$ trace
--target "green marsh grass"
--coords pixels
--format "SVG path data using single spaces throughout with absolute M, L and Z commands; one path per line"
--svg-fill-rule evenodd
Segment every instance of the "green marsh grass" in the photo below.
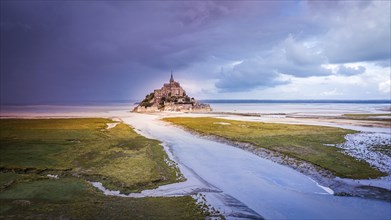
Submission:
M 181 118 L 165 118 L 164 120 L 184 127 L 202 134 L 216 136 L 228 139 L 234 141 L 250 143 L 258 147 L 268 149 L 274 151 L 305 161 L 309 162 L 330 171 L 337 176 L 347 178 L 359 179 L 376 178 L 386 174 L 370 166 L 367 162 L 358 160 L 343 153 L 339 148 L 332 146 L 325 146 L 325 144 L 334 145 L 345 141 L 344 136 L 348 134 L 355 133 L 355 131 L 338 128 L 321 126 L 299 125 L 240 121 L 211 118 L 199 118 L 183 117 Z
M 63 170 L 72 170 L 68 173 L 76 174 L 95 181 L 102 181 L 105 186 L 111 189 L 118 189 L 126 193 L 139 191 L 146 188 L 153 188 L 159 185 L 176 182 L 176 169 L 167 165 L 164 160 L 168 158 L 158 141 L 145 138 L 139 135 L 126 125 L 121 123 L 111 129 L 106 129 L 106 124 L 113 121 L 106 119 L 36 119 L 32 120 L 14 119 L 0 120 L 0 138 L 1 142 L 0 153 L 0 168 L 21 170 L 30 168 L 64 173 Z
M 205 213 L 196 205 L 194 200 L 190 196 L 182 197 L 138 198 L 139 199 L 109 196 L 105 196 L 95 188 L 82 179 L 74 177 L 66 177 L 55 180 L 55 179 L 44 178 L 21 182 L 6 190 L 0 193 L 0 218 L 25 219 L 205 219 Z
M 89 119 L 0 119 L 0 204 L 0 218 L 35 218 L 106 219 L 203 219 L 206 215 L 195 203 L 191 197 L 159 198 L 140 198 L 140 199 L 105 196 L 86 181 L 100 181 L 107 188 L 125 193 L 135 192 L 183 180 L 177 177 L 178 168 L 167 165 L 168 157 L 158 141 L 149 139 L 139 135 L 128 126 L 121 123 L 110 129 L 106 129 L 108 123 L 114 123 L 108 119 L 93 118 Z M 58 175 L 59 179 L 48 178 L 47 174 Z

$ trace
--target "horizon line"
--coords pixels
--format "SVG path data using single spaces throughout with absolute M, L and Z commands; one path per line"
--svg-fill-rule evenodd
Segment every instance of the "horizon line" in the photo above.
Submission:
M 301 103 L 299 102 L 308 103 L 367 103 L 391 103 L 391 99 L 199 99 L 200 102 L 213 103 L 236 103 L 234 102 L 241 103 L 269 103 L 288 102 Z M 127 99 L 125 100 L 92 100 L 70 101 L 52 101 L 30 102 L 0 102 L 0 106 L 25 105 L 62 105 L 69 104 L 67 105 L 82 104 L 87 105 L 91 104 L 110 103 L 123 103 L 121 104 L 127 103 L 132 104 L 140 100 L 134 99 Z

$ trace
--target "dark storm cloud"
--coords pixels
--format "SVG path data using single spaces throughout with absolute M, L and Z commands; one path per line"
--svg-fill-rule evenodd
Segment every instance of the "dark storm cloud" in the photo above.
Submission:
M 233 69 L 226 72 L 222 71 L 221 75 L 222 75 L 221 79 L 216 83 L 216 87 L 220 89 L 220 91 L 225 92 L 232 92 L 251 91 L 252 89 L 266 87 L 271 87 L 288 83 L 290 81 L 282 80 L 278 79 L 279 73 L 275 70 L 265 67 L 264 63 L 257 60 L 246 60 L 239 64 L 234 67 Z
M 339 63 L 386 60 L 391 58 L 390 31 L 391 33 L 390 25 L 391 15 L 390 11 L 391 5 L 391 1 L 334 1 L 334 7 L 326 7 L 316 11 L 323 12 L 323 15 L 318 15 L 320 19 L 327 21 L 328 29 L 325 35 L 320 37 L 321 41 L 321 46 L 325 55 L 331 63 Z
M 282 74 L 300 77 L 327 75 L 331 72 L 323 68 L 322 64 L 374 60 L 378 62 L 389 59 L 390 52 L 384 39 L 389 38 L 389 12 L 382 16 L 374 15 L 384 13 L 384 4 L 360 3 L 276 1 L 191 1 L 185 2 L 169 1 L 1 1 L 0 41 L 1 63 L 1 103 L 14 103 L 60 101 L 137 99 L 167 80 L 170 69 L 182 73 L 182 77 L 200 80 L 215 80 L 218 91 L 243 91 L 259 88 L 272 87 L 290 82 L 281 78 Z M 222 73 L 216 70 L 222 67 L 226 70 Z M 369 18 L 361 17 L 363 11 Z
M 157 77 L 156 74 L 167 73 L 169 69 L 182 67 L 187 65 L 187 60 L 197 59 L 198 53 L 192 53 L 185 50 L 191 50 L 189 41 L 178 39 L 174 48 L 173 38 L 188 30 L 182 30 L 172 26 L 170 22 L 171 16 L 169 10 L 161 11 L 159 5 L 148 3 L 144 4 L 130 2 L 123 5 L 101 2 L 1 2 L 1 45 L 2 101 L 10 102 L 14 100 L 27 101 L 34 99 L 38 101 L 53 100 L 101 99 L 130 98 L 125 92 L 137 91 L 137 86 L 148 78 Z M 182 29 L 188 28 L 182 25 Z
M 281 74 L 299 77 L 322 76 L 331 74 L 330 70 L 326 69 L 321 66 L 325 61 L 326 58 L 318 54 L 310 48 L 306 47 L 291 36 L 289 36 L 274 48 L 269 53 L 257 58 L 248 59 L 234 66 L 231 71 L 224 72 L 215 86 L 223 92 L 250 91 L 257 88 L 273 87 L 284 84 L 289 83 L 289 81 L 280 79 Z
M 219 53 L 226 57 L 236 57 L 244 53 L 235 49 L 226 49 L 221 45 L 235 43 L 239 31 L 247 31 L 235 28 L 236 23 L 225 22 L 226 17 L 233 20 L 242 16 L 241 8 L 247 5 L 233 2 L 123 2 L 83 1 L 57 2 L 19 1 L 13 2 L 1 1 L 1 102 L 27 102 L 55 100 L 114 99 L 137 98 L 146 92 L 144 87 L 154 79 L 161 81 L 166 78 L 170 69 L 181 70 L 195 62 L 201 62 L 209 56 Z M 226 51 L 237 55 L 226 55 Z
M 386 65 L 390 63 L 383 60 L 390 60 L 390 2 L 344 2 L 310 1 L 300 3 L 296 10 L 286 16 L 278 17 L 274 16 L 273 18 L 278 28 L 284 27 L 285 39 L 274 32 L 273 36 L 280 41 L 274 43 L 273 49 L 266 53 L 258 53 L 256 59 L 252 58 L 252 62 L 244 62 L 236 66 L 232 70 L 222 74 L 216 85 L 220 91 L 250 91 L 257 88 L 274 87 L 286 83 L 279 80 L 279 73 L 296 77 L 323 76 L 332 74 L 331 70 L 324 68 L 325 63 L 368 62 L 374 61 L 379 65 Z M 338 74 L 349 76 L 363 73 L 366 69 L 362 66 L 355 68 L 340 66 Z M 247 71 L 240 70 L 244 64 Z M 284 26 L 288 24 L 292 27 Z M 296 29 L 301 31 L 294 31 Z

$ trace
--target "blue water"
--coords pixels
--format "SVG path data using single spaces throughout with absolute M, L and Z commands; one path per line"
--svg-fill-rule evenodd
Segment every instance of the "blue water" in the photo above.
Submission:
M 218 99 L 214 100 L 201 100 L 202 102 L 207 103 L 259 103 L 285 103 L 285 104 L 289 103 L 293 104 L 306 103 L 318 103 L 347 104 L 391 104 L 391 100 L 263 100 L 243 99 L 239 99 L 241 100 L 235 99 L 229 99 L 225 100 L 221 99 L 222 100 Z
M 353 197 L 342 197 L 330 195 L 306 176 L 290 168 L 259 157 L 254 154 L 232 146 L 199 137 L 158 120 L 158 115 L 142 115 L 129 112 L 129 117 L 121 117 L 125 122 L 131 124 L 136 130 L 149 137 L 159 140 L 168 147 L 178 162 L 194 172 L 204 181 L 221 190 L 221 194 L 227 194 L 239 201 L 266 219 L 391 219 L 391 203 L 383 201 Z M 237 219 L 235 213 L 228 213 L 228 219 Z M 207 197 L 214 192 L 202 191 Z M 230 208 L 229 200 L 226 205 Z
M 305 115 L 328 115 L 333 116 L 345 114 L 360 114 L 377 113 L 379 114 L 390 113 L 391 104 L 387 103 L 326 103 L 298 103 L 290 102 L 292 103 L 274 102 L 267 103 L 265 102 L 233 102 L 229 103 L 225 102 L 218 102 L 214 103 L 209 103 L 212 108 L 214 112 L 227 112 L 248 113 L 271 114 L 282 114 Z

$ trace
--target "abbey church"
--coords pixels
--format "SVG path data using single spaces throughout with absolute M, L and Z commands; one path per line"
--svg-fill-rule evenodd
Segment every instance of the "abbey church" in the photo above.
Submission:
M 156 89 L 154 92 L 156 99 L 160 99 L 164 97 L 175 96 L 181 97 L 186 96 L 186 94 L 182 87 L 180 86 L 179 82 L 174 81 L 172 73 L 171 74 L 171 75 L 169 83 L 165 83 L 161 89 Z
M 193 98 L 191 98 L 187 95 L 185 91 L 180 85 L 180 83 L 175 81 L 171 72 L 169 83 L 165 83 L 161 89 L 157 89 L 153 92 L 147 95 L 143 101 L 139 103 L 139 105 L 132 110 L 135 112 L 145 112 L 168 111 L 172 111 L 195 112 L 202 112 L 211 111 L 210 105 L 206 104 L 200 103 Z

